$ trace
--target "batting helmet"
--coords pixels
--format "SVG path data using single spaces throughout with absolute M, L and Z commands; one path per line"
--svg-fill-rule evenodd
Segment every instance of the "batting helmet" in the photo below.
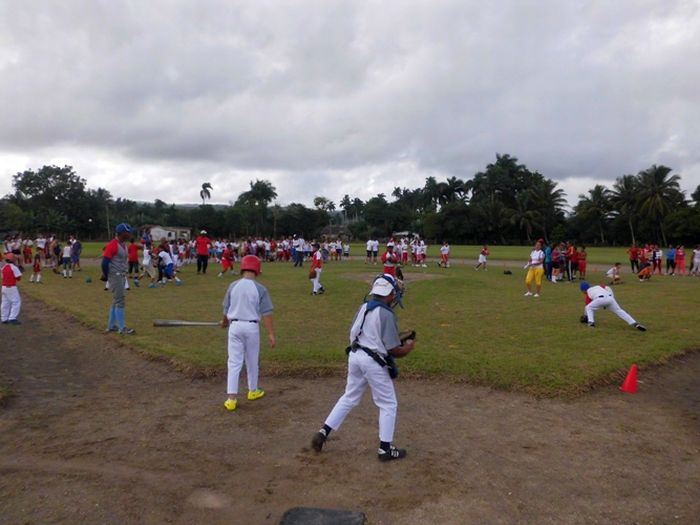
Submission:
M 10 252 L 8 252 L 4 254 L 4 260 L 9 263 L 15 263 L 17 259 L 14 253 Z
M 582 292 L 586 292 L 590 287 L 589 283 L 585 281 L 584 281 L 580 283 L 580 289 Z
M 116 230 L 116 234 L 127 233 L 131 233 L 132 229 L 130 225 L 126 223 L 121 223 L 116 226 L 115 232 Z
M 247 271 L 253 271 L 258 276 L 261 272 L 261 263 L 260 259 L 256 256 L 252 255 L 246 255 L 241 261 L 240 272 Z

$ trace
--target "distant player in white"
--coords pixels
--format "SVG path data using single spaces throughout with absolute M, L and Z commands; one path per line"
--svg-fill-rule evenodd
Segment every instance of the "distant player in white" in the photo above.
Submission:
M 590 286 L 588 282 L 584 281 L 580 283 L 580 290 L 585 294 L 585 314 L 581 321 L 586 321 L 589 327 L 595 327 L 595 312 L 600 309 L 607 309 L 614 313 L 629 325 L 641 331 L 646 331 L 645 327 L 637 322 L 625 311 L 618 304 L 614 297 L 613 291 L 605 285 Z
M 261 271 L 261 262 L 256 256 L 248 255 L 241 260 L 240 271 L 242 277 L 229 285 L 223 303 L 223 318 L 221 324 L 223 328 L 228 328 L 228 360 L 227 399 L 223 405 L 230 411 L 237 409 L 237 398 L 240 372 L 245 362 L 247 372 L 248 388 L 247 400 L 253 401 L 264 396 L 265 392 L 258 387 L 260 340 L 259 321 L 262 320 L 267 330 L 270 347 L 274 348 L 276 343 L 272 316 L 273 306 L 266 288 L 255 280 Z
M 449 260 L 450 248 L 449 244 L 446 240 L 440 248 L 441 260 L 438 265 L 444 268 L 449 268 L 450 266 Z

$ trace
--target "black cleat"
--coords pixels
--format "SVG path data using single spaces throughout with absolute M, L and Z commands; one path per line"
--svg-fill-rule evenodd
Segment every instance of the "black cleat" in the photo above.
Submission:
M 588 323 L 588 327 L 593 328 L 595 328 L 595 323 Z
M 324 444 L 325 444 L 327 437 L 323 432 L 317 432 L 313 437 L 311 443 L 311 447 L 317 452 L 321 452 Z
M 636 323 L 632 326 L 638 330 L 643 332 L 647 330 L 646 327 L 638 323 Z
M 379 461 L 383 462 L 401 459 L 406 457 L 407 453 L 405 449 L 401 449 L 397 448 L 392 445 L 388 451 L 382 450 L 384 449 L 379 449 L 378 456 Z

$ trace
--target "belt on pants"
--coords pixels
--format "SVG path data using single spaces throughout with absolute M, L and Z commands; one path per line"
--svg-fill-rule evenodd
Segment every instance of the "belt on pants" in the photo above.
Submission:
M 243 322 L 254 323 L 258 323 L 258 320 L 249 320 L 235 319 L 231 319 L 232 322 Z

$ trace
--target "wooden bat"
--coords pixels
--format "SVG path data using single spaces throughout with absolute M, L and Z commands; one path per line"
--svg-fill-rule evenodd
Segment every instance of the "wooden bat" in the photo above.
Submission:
M 153 321 L 153 327 L 181 327 L 204 326 L 221 326 L 220 322 L 212 321 L 193 321 L 181 320 L 161 319 L 157 319 Z

